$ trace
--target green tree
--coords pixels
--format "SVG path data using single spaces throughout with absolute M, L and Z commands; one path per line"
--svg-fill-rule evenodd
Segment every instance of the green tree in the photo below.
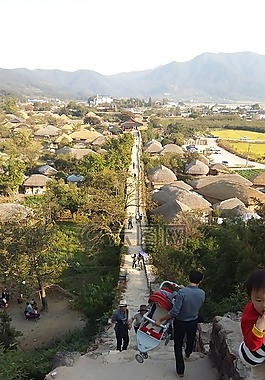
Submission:
M 1 108 L 4 112 L 8 114 L 12 114 L 16 115 L 17 111 L 18 113 L 18 108 L 16 103 L 16 99 L 12 97 L 6 97 L 2 100 L 1 107 Z
M 12 282 L 21 283 L 21 279 L 30 279 L 30 284 L 32 289 L 38 289 L 42 303 L 42 309 L 47 312 L 48 308 L 45 289 L 47 285 L 53 283 L 54 279 L 60 275 L 60 271 L 64 263 L 64 258 L 60 255 L 60 251 L 56 249 L 56 234 L 57 228 L 39 209 L 37 213 L 25 220 L 0 223 L 0 232 L 2 239 L 0 242 L 0 252 L 1 268 L 4 268 L 8 278 Z M 9 267 L 5 267 L 6 263 L 8 263 Z
M 100 189 L 90 188 L 88 191 L 89 195 L 87 205 L 85 206 L 85 210 L 88 220 L 84 229 L 84 234 L 95 246 L 99 244 L 110 244 L 119 245 L 121 241 L 121 237 L 120 235 L 124 225 L 125 213 L 124 194 L 119 194 L 117 195 L 108 193 L 105 189 Z
M 22 333 L 18 331 L 15 330 L 11 325 L 12 318 L 8 315 L 8 314 L 5 310 L 0 312 L 0 341 L 5 350 L 10 349 L 15 349 L 17 345 L 16 339 L 17 337 L 22 335 Z
M 0 159 L 0 193 L 6 195 L 10 195 L 18 191 L 19 186 L 21 185 L 24 179 L 25 165 L 21 160 L 13 158 L 11 158 L 7 160 Z
M 73 217 L 80 209 L 81 211 L 86 202 L 86 194 L 83 188 L 78 187 L 76 184 L 67 184 L 61 179 L 58 181 L 50 181 L 47 187 L 47 191 L 44 198 L 44 203 L 48 204 L 53 220 L 55 220 L 61 216 L 64 211 L 69 210 L 73 219 Z
M 3 145 L 3 151 L 10 156 L 15 157 L 23 161 L 26 165 L 30 169 L 34 167 L 39 157 L 42 146 L 40 142 L 35 140 L 31 131 L 26 130 L 22 130 L 14 133 L 11 133 L 10 137 Z

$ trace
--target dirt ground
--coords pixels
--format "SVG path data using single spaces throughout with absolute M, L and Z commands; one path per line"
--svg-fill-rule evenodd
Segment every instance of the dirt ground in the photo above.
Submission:
M 80 313 L 69 308 L 69 299 L 61 296 L 63 295 L 57 296 L 47 295 L 49 311 L 47 312 L 41 312 L 41 318 L 37 321 L 31 320 L 27 321 L 24 316 L 25 302 L 19 306 L 15 300 L 10 300 L 9 306 L 7 310 L 12 319 L 11 325 L 24 334 L 18 339 L 21 349 L 25 351 L 41 347 L 50 343 L 54 339 L 61 337 L 70 331 L 84 327 L 85 321 Z

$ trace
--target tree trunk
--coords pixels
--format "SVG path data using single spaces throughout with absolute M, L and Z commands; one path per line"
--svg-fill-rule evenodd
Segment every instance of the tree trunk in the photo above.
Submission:
M 48 310 L 48 304 L 45 290 L 42 286 L 42 288 L 40 288 L 39 292 L 41 300 L 42 306 L 41 311 L 47 312 Z

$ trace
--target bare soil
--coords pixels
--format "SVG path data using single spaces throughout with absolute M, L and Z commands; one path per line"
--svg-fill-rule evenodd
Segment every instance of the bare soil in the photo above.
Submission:
M 41 318 L 37 321 L 31 320 L 27 321 L 24 315 L 25 303 L 18 305 L 16 300 L 11 300 L 7 310 L 12 319 L 11 325 L 17 330 L 24 334 L 18 338 L 20 348 L 24 351 L 26 351 L 45 346 L 52 342 L 54 339 L 62 337 L 69 332 L 84 327 L 85 323 L 84 317 L 79 312 L 70 309 L 70 302 L 68 298 L 61 295 L 47 295 L 48 306 L 49 310 L 48 312 L 41 312 Z

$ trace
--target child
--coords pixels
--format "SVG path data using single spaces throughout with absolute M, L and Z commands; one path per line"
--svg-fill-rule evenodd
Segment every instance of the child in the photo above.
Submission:
M 265 301 L 265 269 L 261 269 L 251 272 L 246 282 L 246 288 L 247 292 L 250 297 L 250 300 L 245 307 L 242 315 L 241 328 L 244 340 L 239 349 L 239 355 L 244 364 L 251 366 L 251 374 L 253 380 L 265 380 Z
M 131 323 L 133 322 L 133 326 L 136 334 L 143 320 L 143 316 L 148 310 L 147 306 L 145 305 L 140 305 L 140 307 L 138 311 L 132 318 Z
M 172 303 L 180 287 L 182 287 L 183 286 L 179 286 L 174 283 L 168 282 L 164 282 L 162 288 L 158 289 L 158 292 L 162 294 Z

